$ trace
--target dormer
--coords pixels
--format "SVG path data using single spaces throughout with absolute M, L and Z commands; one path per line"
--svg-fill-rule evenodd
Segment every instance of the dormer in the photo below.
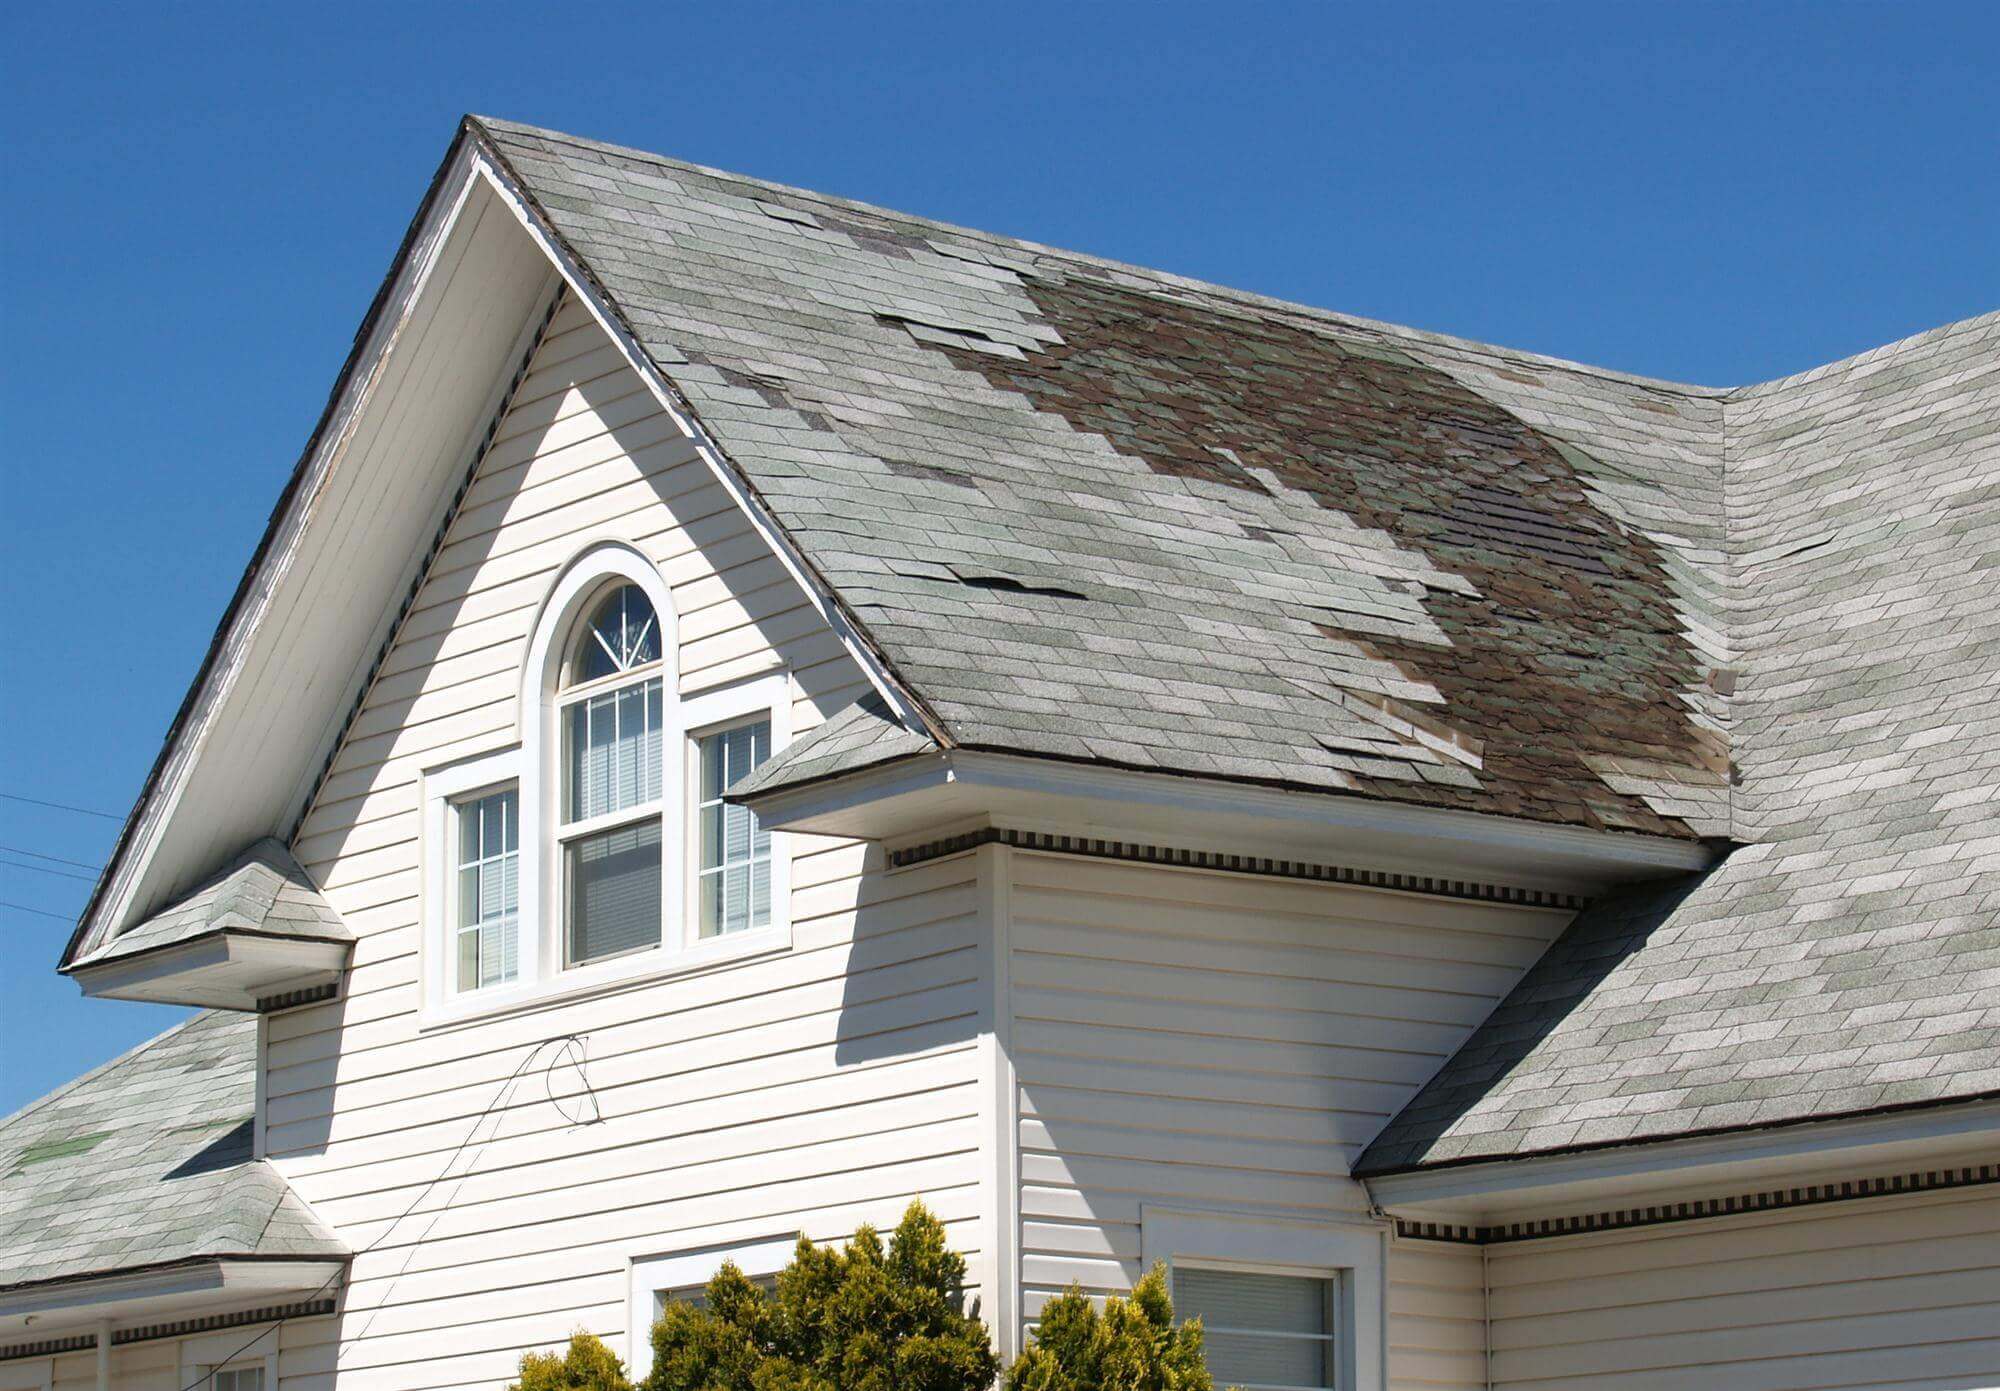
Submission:
M 257 842 L 193 892 L 114 937 L 67 969 L 87 995 L 247 1011 L 263 1011 L 333 996 L 351 955 L 355 937 L 283 844 L 268 837 Z

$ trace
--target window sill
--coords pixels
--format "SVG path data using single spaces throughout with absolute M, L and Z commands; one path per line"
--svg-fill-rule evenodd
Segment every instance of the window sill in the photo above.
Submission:
M 564 970 L 550 978 L 454 997 L 440 1004 L 426 1004 L 419 1015 L 419 1029 L 427 1033 L 494 1018 L 522 1014 L 604 996 L 674 978 L 725 968 L 788 951 L 793 943 L 788 924 L 703 940 L 689 947 L 652 949 Z

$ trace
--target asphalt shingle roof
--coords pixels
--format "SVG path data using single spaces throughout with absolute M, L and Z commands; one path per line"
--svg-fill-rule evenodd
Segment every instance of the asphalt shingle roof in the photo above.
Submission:
M 1727 402 L 1733 577 L 1730 611 L 1742 672 L 1734 702 L 1738 832 L 1751 842 L 1697 881 L 1635 892 L 1584 914 L 1364 1155 L 1359 1168 L 1375 1172 L 1824 1117 L 2000 1093 L 2000 617 L 2000 315 L 1989 315 L 1790 380 L 1734 393 Z
M 353 934 L 286 847 L 273 837 L 257 842 L 224 869 L 170 907 L 106 942 L 101 949 L 75 963 L 79 966 L 96 965 L 226 930 L 341 943 L 353 942 Z
M 345 1258 L 346 1247 L 308 1212 L 269 1163 L 251 1159 L 257 1019 L 253 1014 L 203 1013 L 0 1121 L 0 1290 L 209 1257 Z
M 1322 312 L 483 118 L 472 123 L 951 743 L 1741 845 L 1699 881 L 1637 891 L 1587 913 L 1364 1157 L 1377 1170 L 1827 1115 L 2000 1091 L 2000 616 L 2000 314 L 1969 321 L 1803 376 L 1731 392 L 1653 382 Z M 933 744 L 860 708 L 799 741 L 736 796 L 931 749 Z
M 500 122 L 475 123 L 768 506 L 955 743 L 1688 837 L 1728 828 L 1722 703 L 1713 690 L 1723 525 L 1712 398 L 1305 309 Z

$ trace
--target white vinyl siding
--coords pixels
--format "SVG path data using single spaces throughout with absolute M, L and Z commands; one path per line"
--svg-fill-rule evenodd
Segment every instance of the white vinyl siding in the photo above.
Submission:
M 586 315 L 572 306 L 557 316 L 295 842 L 295 851 L 359 938 L 345 998 L 268 1020 L 267 1132 L 270 1157 L 314 1208 L 361 1247 L 343 1304 L 339 1391 L 504 1388 L 524 1351 L 556 1347 L 581 1326 L 625 1347 L 630 1266 L 635 1257 L 766 1238 L 783 1229 L 839 1241 L 864 1222 L 890 1226 L 920 1193 L 980 1268 L 978 1030 L 981 957 L 970 864 L 962 860 L 884 877 L 877 852 L 817 837 L 789 841 L 788 950 L 445 1027 L 423 1028 L 418 1013 L 422 772 L 506 747 L 517 738 L 521 667 L 537 613 L 562 567 L 589 543 L 614 538 L 640 549 L 672 591 L 679 695 L 694 699 L 786 671 L 777 687 L 793 732 L 804 733 L 869 689 L 838 639 Z M 605 1119 L 577 1127 L 579 1076 L 566 1062 L 521 1078 L 499 1111 L 407 1222 L 389 1226 L 435 1179 L 535 1044 L 570 1033 L 587 1039 L 587 1075 Z
M 1854 1201 L 1740 1218 L 1718 1218 L 1584 1237 L 1494 1245 L 1490 1250 L 1493 1386 L 1515 1391 L 1708 1391 L 1806 1391 L 1889 1386 L 1911 1391 L 2000 1386 L 2000 1192 L 1977 1190 Z
M 1010 894 L 1011 1055 L 1018 1078 L 1022 1304 L 1026 1320 L 1074 1280 L 1090 1292 L 1123 1292 L 1143 1273 L 1142 1208 L 1266 1212 L 1307 1221 L 1370 1222 L 1367 1195 L 1347 1172 L 1361 1148 L 1461 1043 L 1569 919 L 1566 912 L 1303 882 L 1013 852 Z M 1472 1387 L 1483 1381 L 1477 1263 L 1390 1243 L 1386 1268 L 1387 1354 L 1392 1385 Z

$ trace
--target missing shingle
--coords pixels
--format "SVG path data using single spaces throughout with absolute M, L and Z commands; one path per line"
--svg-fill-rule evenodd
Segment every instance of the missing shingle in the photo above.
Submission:
M 875 315 L 878 322 L 903 328 L 915 340 L 933 346 L 957 348 L 1013 359 L 1024 359 L 1025 355 L 1018 346 L 997 339 L 978 327 L 961 324 L 945 324 L 897 310 L 878 310 Z
M 13 1167 L 15 1173 L 37 1164 L 88 1153 L 111 1135 L 112 1131 L 102 1131 L 56 1140 L 48 1140 L 29 1145 L 18 1156 Z
M 755 204 L 766 216 L 776 220 L 816 229 L 822 226 L 821 222 L 809 212 L 791 208 L 772 202 L 761 200 L 755 200 Z
M 978 489 L 978 483 L 971 475 L 945 467 L 908 460 L 886 457 L 883 461 L 890 472 L 899 476 L 922 479 L 974 490 Z
M 1239 523 L 1245 536 L 1249 539 L 1275 544 L 1282 544 L 1282 538 L 1289 537 L 1295 533 L 1246 523 Z
M 1041 577 L 1019 578 L 1014 576 L 975 572 L 952 566 L 952 572 L 958 583 L 968 587 L 992 591 L 1073 600 L 1087 600 L 1089 596 L 1077 590 L 1044 581 Z

